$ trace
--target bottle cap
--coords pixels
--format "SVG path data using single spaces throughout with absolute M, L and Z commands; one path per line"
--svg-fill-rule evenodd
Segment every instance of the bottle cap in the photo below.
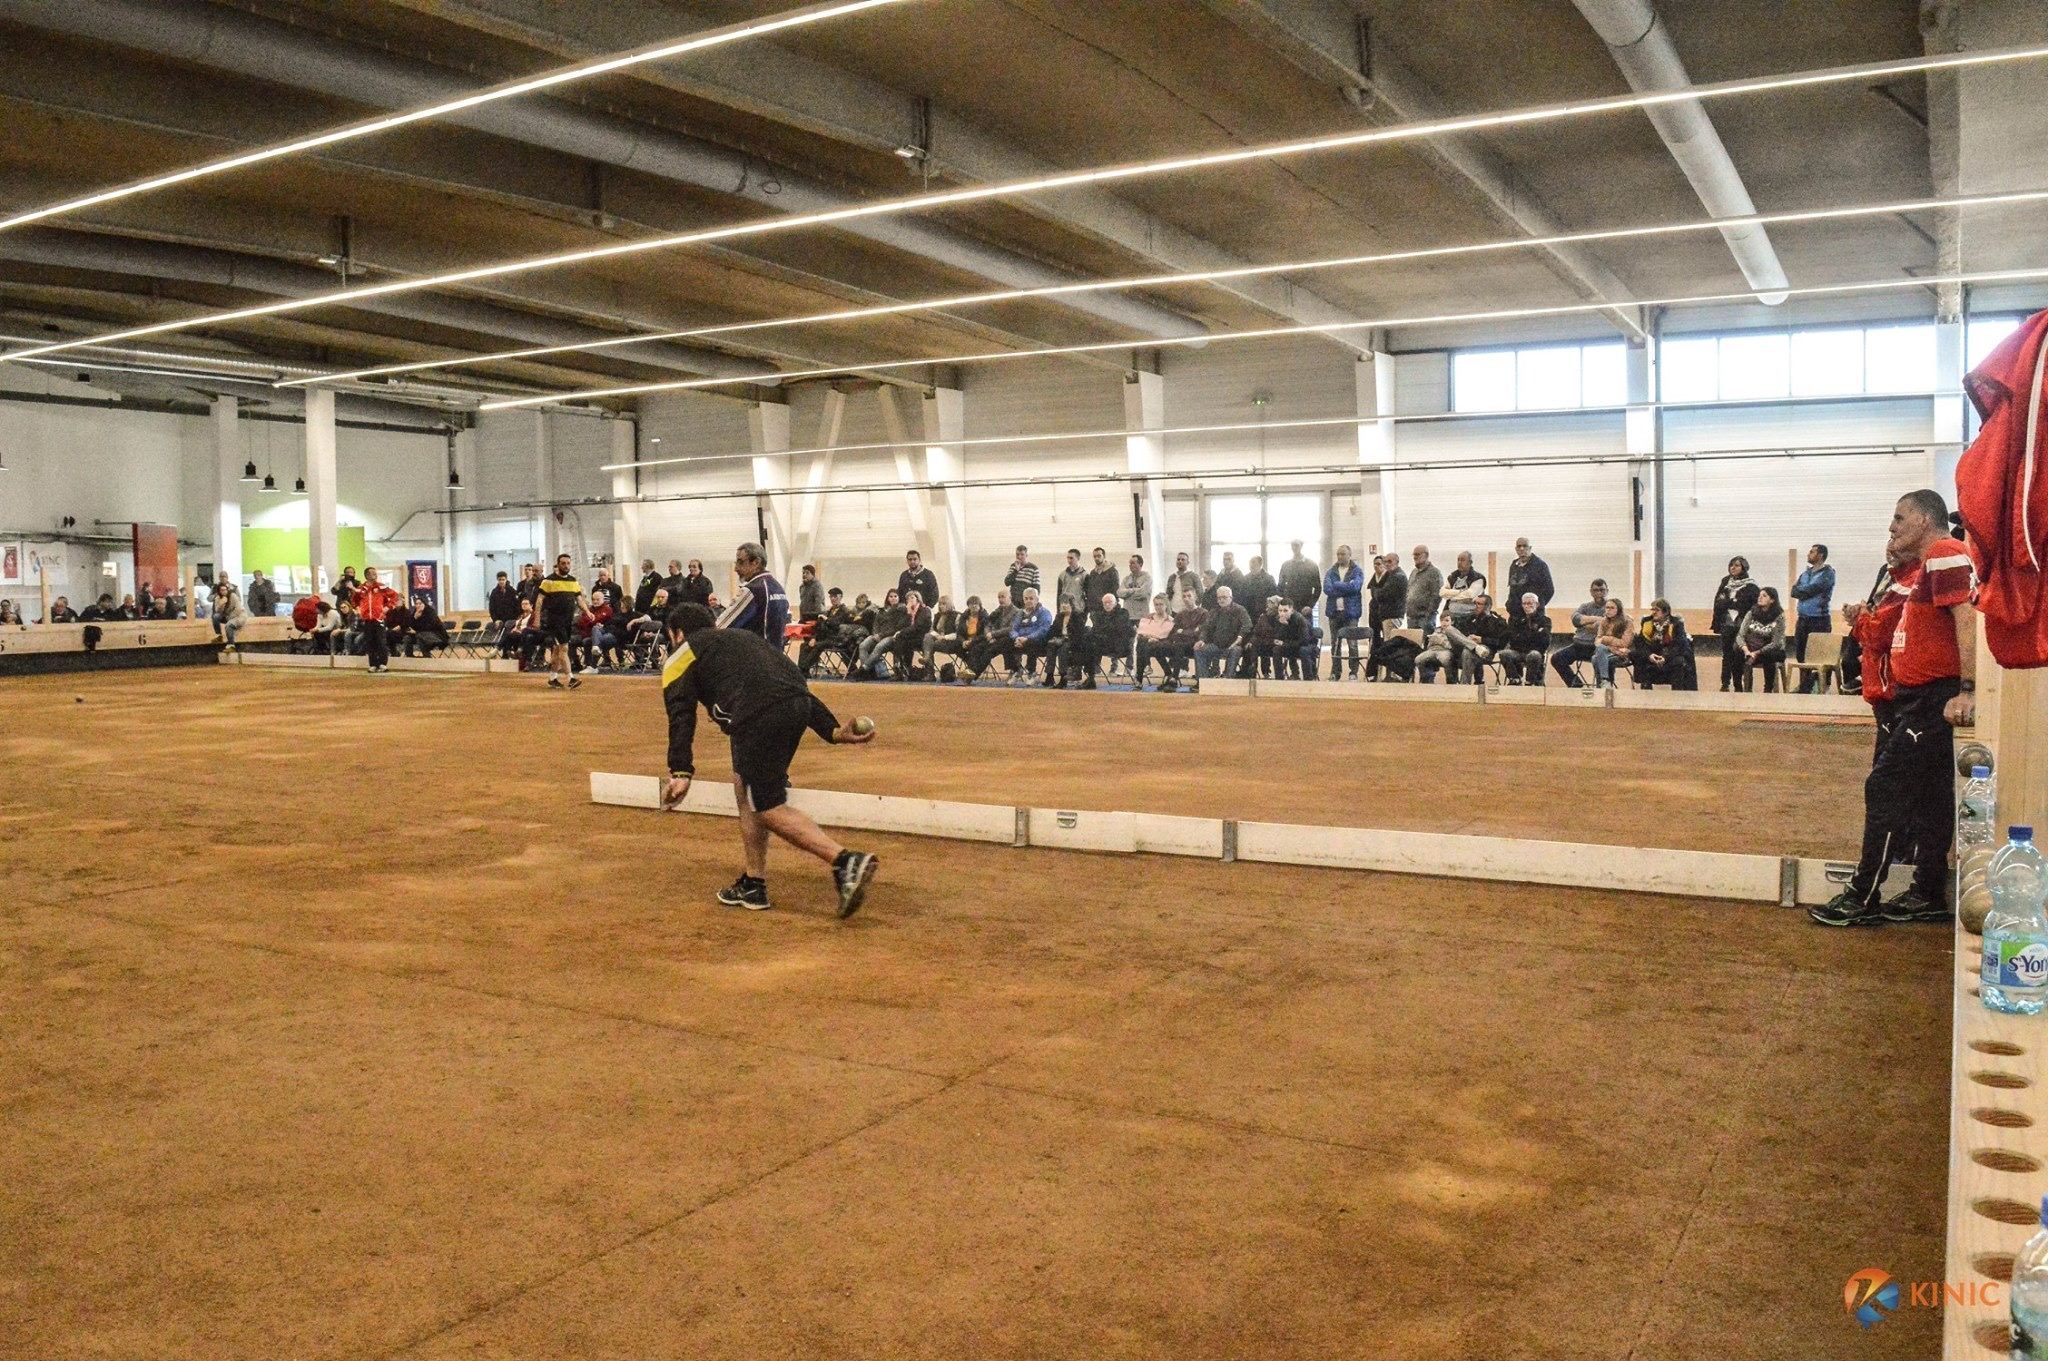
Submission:
M 1975 779 L 1984 779 L 1989 778 L 1991 772 L 1989 768 L 1981 765 L 1972 766 L 1971 777 Z
M 2027 825 L 2014 825 L 2009 828 L 2009 835 L 2011 840 L 2017 842 L 2031 842 L 2033 838 L 2033 829 Z

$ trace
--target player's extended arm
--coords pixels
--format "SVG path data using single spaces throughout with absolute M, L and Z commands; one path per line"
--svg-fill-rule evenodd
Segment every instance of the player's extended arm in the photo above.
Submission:
M 1969 687 L 1946 704 L 1944 715 L 1952 725 L 1972 726 L 1975 719 L 1975 700 L 1973 691 L 1976 673 L 1976 624 L 1974 608 L 1965 602 L 1950 607 L 1950 613 L 1957 632 L 1958 665 L 1959 677 Z

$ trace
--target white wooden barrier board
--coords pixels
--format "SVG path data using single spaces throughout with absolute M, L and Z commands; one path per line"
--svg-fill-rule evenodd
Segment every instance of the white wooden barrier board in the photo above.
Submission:
M 1131 853 L 1137 850 L 1136 815 L 1128 812 L 1031 808 L 1028 812 L 1028 843 L 1035 847 L 1075 850 Z
M 1219 859 L 1224 855 L 1224 823 L 1218 819 L 1139 813 L 1134 815 L 1135 850 L 1142 852 Z

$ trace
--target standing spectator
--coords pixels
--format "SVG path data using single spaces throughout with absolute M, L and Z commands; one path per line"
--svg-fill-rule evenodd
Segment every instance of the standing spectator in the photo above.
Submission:
M 1485 575 L 1476 571 L 1473 555 L 1470 551 L 1462 551 L 1457 555 L 1454 570 L 1445 581 L 1441 594 L 1447 605 L 1452 623 L 1458 624 L 1475 612 L 1477 597 L 1487 592 L 1488 582 Z
M 1879 742 L 1864 786 L 1865 815 L 1860 859 L 1846 891 L 1809 913 L 1817 923 L 1839 926 L 1952 919 L 1946 893 L 1948 856 L 1953 835 L 1954 726 L 1973 722 L 1977 623 L 1970 606 L 1975 586 L 1972 559 L 1964 545 L 1948 535 L 1947 503 L 1931 489 L 1901 497 L 1892 519 L 1885 553 L 1894 578 L 1881 606 L 1869 611 L 1857 608 L 1851 622 L 1860 637 L 1866 664 L 1864 691 L 1876 714 Z M 1891 865 L 1902 861 L 1914 865 L 1912 887 L 1890 902 L 1880 898 Z
M 1868 595 L 1863 601 L 1851 601 L 1843 607 L 1842 614 L 1847 630 L 1841 649 L 1841 693 L 1846 694 L 1864 694 L 1861 637 L 1865 629 L 1858 627 L 1859 618 L 1870 615 L 1890 598 L 1892 582 L 1891 564 L 1887 561 L 1879 567 Z
M 814 565 L 806 564 L 801 567 L 798 611 L 799 623 L 813 623 L 823 615 L 827 607 L 826 591 L 819 579 Z
M 1200 606 L 1207 612 L 1213 612 L 1216 607 L 1216 592 L 1222 584 L 1219 573 L 1204 568 L 1200 575 L 1200 587 L 1198 598 Z M 1230 556 L 1227 552 L 1224 556 L 1227 563 Z
M 1042 604 L 1039 592 L 1032 588 L 1026 588 L 1018 614 L 1011 627 L 1011 648 L 1006 661 L 1012 682 L 1028 681 L 1034 672 L 1036 661 L 1047 656 L 1054 614 Z M 1078 562 L 1078 551 L 1073 551 L 1069 556 Z
M 1508 638 L 1508 626 L 1505 617 L 1491 611 L 1491 597 L 1482 591 L 1470 597 L 1471 611 L 1461 620 L 1454 617 L 1445 633 L 1456 650 L 1459 678 L 1467 683 L 1476 684 L 1483 682 L 1485 665 L 1492 660 L 1505 648 Z
M 1056 583 L 1055 604 L 1066 603 L 1078 609 L 1085 609 L 1087 571 L 1081 564 L 1081 554 L 1079 549 L 1068 549 L 1066 556 L 1066 564 Z
M 496 584 L 488 595 L 488 611 L 490 620 L 509 627 L 516 623 L 524 612 L 524 604 L 518 590 L 511 585 L 506 571 L 499 571 L 496 575 Z
M 1389 551 L 1379 559 L 1381 573 L 1376 584 L 1369 586 L 1369 621 L 1366 638 L 1368 648 L 1367 680 L 1374 678 L 1370 653 L 1386 635 L 1389 626 L 1400 627 L 1405 619 L 1409 596 L 1409 577 L 1401 567 L 1398 554 Z
M 367 568 L 359 590 L 354 593 L 353 604 L 372 673 L 382 673 L 388 670 L 389 653 L 386 620 L 391 610 L 399 604 L 398 592 L 380 582 L 376 568 Z
M 1200 604 L 1198 592 L 1192 590 L 1184 592 L 1180 609 L 1174 614 L 1172 628 L 1165 642 L 1153 653 L 1161 659 L 1163 675 L 1161 691 L 1172 692 L 1178 689 L 1181 669 L 1193 659 L 1197 648 L 1204 638 L 1210 612 Z
M 1278 594 L 1278 586 L 1274 577 L 1267 571 L 1263 557 L 1253 556 L 1242 580 L 1241 587 L 1233 590 L 1233 598 L 1253 616 L 1263 613 L 1271 599 Z
M 1736 556 L 1729 561 L 1727 574 L 1719 582 L 1713 604 L 1712 627 L 1720 639 L 1723 659 L 1719 689 L 1725 693 L 1734 689 L 1735 671 L 1736 635 L 1742 619 L 1755 604 L 1759 589 L 1749 575 L 1749 565 L 1745 557 Z
M 1574 633 L 1573 639 L 1552 656 L 1551 665 L 1565 683 L 1576 688 L 1585 685 L 1578 668 L 1579 663 L 1593 660 L 1597 644 L 1597 636 L 1607 601 L 1608 587 L 1604 579 L 1595 578 L 1590 585 L 1590 599 L 1577 608 L 1571 616 Z
M 783 587 L 768 571 L 764 550 L 759 544 L 747 542 L 736 549 L 734 568 L 741 582 L 738 596 L 716 621 L 719 627 L 734 628 L 759 635 L 779 652 L 783 649 L 787 625 L 789 603 Z M 708 579 L 703 576 L 700 562 L 693 559 L 690 564 L 691 573 L 684 582 L 686 592 L 691 589 L 691 580 L 703 582 L 708 596 Z M 683 603 L 702 603 L 686 598 Z
M 668 583 L 670 606 L 686 603 L 709 607 L 714 595 L 713 584 L 704 571 L 701 560 L 693 558 L 688 561 L 686 573 Z M 757 574 L 766 573 L 765 552 L 756 545 L 742 545 L 742 549 L 750 548 L 754 550 L 753 561 L 759 564 Z M 771 576 L 768 580 L 782 604 L 782 614 L 786 620 L 787 601 L 779 583 Z M 742 570 L 742 582 L 750 580 Z M 779 646 L 779 640 L 770 640 L 774 645 Z
M 1814 633 L 1832 633 L 1832 595 L 1836 583 L 1835 570 L 1827 564 L 1828 550 L 1825 544 L 1813 544 L 1807 556 L 1807 566 L 1794 583 L 1791 594 L 1798 605 L 1795 626 L 1794 656 L 1802 663 L 1807 659 L 1807 639 Z M 1820 677 L 1809 670 L 1802 677 L 1800 693 L 1812 693 L 1818 688 Z
M 1652 601 L 1649 615 L 1642 620 L 1632 641 L 1630 665 L 1639 688 L 1649 688 L 1658 683 L 1668 684 L 1674 689 L 1697 689 L 1692 644 L 1682 620 L 1673 613 L 1668 599 L 1659 598 Z
M 136 594 L 136 601 L 138 612 L 138 618 L 146 619 L 152 617 L 152 609 L 154 602 L 148 581 L 139 582 Z
M 606 605 L 612 614 L 619 612 L 623 606 L 624 594 L 622 587 L 613 578 L 609 568 L 599 567 L 590 592 L 593 604 L 600 602 Z
M 900 600 L 907 602 L 912 592 L 917 592 L 919 601 L 928 607 L 939 599 L 939 586 L 935 574 L 923 565 L 921 554 L 915 549 L 905 552 L 906 568 L 899 576 L 897 589 Z
M 1217 676 L 1219 666 L 1226 675 L 1235 675 L 1251 636 L 1252 622 L 1248 612 L 1236 602 L 1233 591 L 1219 582 L 1216 591 L 1217 606 L 1205 622 L 1201 638 L 1195 649 L 1198 680 Z
M 1134 621 L 1144 614 L 1153 595 L 1151 575 L 1144 569 L 1144 561 L 1141 555 L 1134 553 L 1129 558 L 1129 570 L 1123 578 L 1117 592 L 1127 613 Z
M 1016 547 L 1014 560 L 1007 570 L 1003 580 L 1003 587 L 1008 591 L 1011 601 L 1021 600 L 1024 590 L 1042 590 L 1040 570 L 1034 562 L 1030 562 L 1027 545 L 1020 544 Z
M 1110 563 L 1105 549 L 1098 546 L 1092 552 L 1093 566 L 1083 579 L 1083 599 L 1076 613 L 1084 617 L 1095 612 L 1102 594 L 1118 594 L 1121 584 L 1121 577 Z
M 1616 668 L 1627 668 L 1631 662 L 1632 623 L 1616 599 L 1608 598 L 1603 601 L 1601 617 L 1596 627 L 1592 664 L 1597 685 L 1609 689 L 1614 688 L 1613 673 Z
M 1511 621 L 1521 613 L 1525 603 L 1524 597 L 1532 593 L 1537 597 L 1539 609 L 1546 609 L 1554 596 L 1555 589 L 1550 570 L 1545 562 L 1533 554 L 1530 541 L 1525 537 L 1517 538 L 1514 546 L 1515 554 L 1509 566 L 1508 579 L 1507 613 Z
M 1301 617 L 1303 629 L 1313 628 L 1314 610 L 1322 595 L 1323 573 L 1318 564 L 1303 555 L 1304 541 L 1291 541 L 1291 557 L 1281 567 L 1278 578 L 1279 593 L 1293 608 L 1293 612 Z
M 235 649 L 239 632 L 250 622 L 251 615 L 242 602 L 240 592 L 231 585 L 227 585 L 221 594 L 216 615 L 217 625 L 228 649 Z
M 1339 645 L 1347 640 L 1350 644 L 1350 673 L 1355 679 L 1359 669 L 1358 642 L 1365 590 L 1365 573 L 1353 559 L 1349 545 L 1338 545 L 1334 562 L 1325 574 L 1321 590 L 1327 602 L 1325 608 L 1325 628 L 1331 659 L 1330 681 L 1339 681 L 1342 670 Z M 1379 580 L 1379 559 L 1375 558 L 1375 581 Z M 1367 632 L 1369 652 L 1371 634 Z
M 356 569 L 352 566 L 344 566 L 340 577 L 333 585 L 330 592 L 337 606 L 348 603 L 363 583 L 357 579 Z
M 1199 602 L 1202 585 L 1200 575 L 1190 568 L 1189 554 L 1182 552 L 1176 555 L 1174 570 L 1161 585 L 1161 590 L 1168 599 L 1169 613 L 1178 613 L 1183 599 L 1189 592 L 1193 592 Z
M 671 559 L 667 565 L 667 572 L 662 581 L 662 587 L 669 592 L 672 603 L 684 603 L 681 594 L 685 574 L 681 560 Z M 707 582 L 706 591 L 708 595 L 709 588 Z M 698 565 L 693 562 L 693 568 Z
M 1551 640 L 1551 624 L 1537 594 L 1530 590 L 1524 593 L 1521 610 L 1508 619 L 1505 641 L 1499 653 L 1508 685 L 1544 686 L 1544 667 Z
M 531 613 L 536 609 L 542 592 L 542 574 L 538 564 L 523 564 L 520 570 L 520 579 L 516 589 L 518 597 L 526 612 Z
M 1434 627 L 1445 583 L 1441 571 L 1431 562 L 1428 547 L 1419 545 L 1413 549 L 1412 558 L 1414 569 L 1410 574 L 1406 604 L 1406 627 L 1427 632 Z
M 1142 690 L 1145 680 L 1149 661 L 1156 657 L 1160 660 L 1162 676 L 1167 675 L 1167 660 L 1162 654 L 1174 627 L 1174 617 L 1167 609 L 1167 597 L 1162 593 L 1153 596 L 1150 612 L 1136 622 L 1136 659 L 1134 669 L 1134 685 Z
M 1225 551 L 1222 556 L 1222 567 L 1216 572 L 1213 586 L 1204 603 L 1213 612 L 1219 605 L 1213 591 L 1227 588 L 1231 591 L 1233 600 L 1242 608 L 1245 596 L 1244 587 L 1244 573 L 1236 566 L 1233 552 Z
M 1756 603 L 1744 616 L 1737 627 L 1733 657 L 1738 691 L 1748 693 L 1753 690 L 1755 670 L 1763 668 L 1766 693 L 1776 693 L 1779 672 L 1786 660 L 1785 633 L 1785 614 L 1776 591 L 1765 586 L 1759 590 Z
M 640 567 L 640 580 L 635 592 L 633 613 L 637 616 L 649 614 L 652 609 L 655 594 L 664 589 L 664 582 L 653 558 L 643 558 Z
M 278 603 L 278 594 L 275 586 L 260 569 L 252 572 L 252 579 L 245 602 L 248 613 L 255 617 L 271 617 L 275 615 Z

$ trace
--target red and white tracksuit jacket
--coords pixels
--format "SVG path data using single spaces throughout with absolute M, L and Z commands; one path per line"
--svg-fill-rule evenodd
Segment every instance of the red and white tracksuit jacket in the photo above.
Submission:
M 2048 310 L 2032 317 L 1965 378 L 1965 387 L 1985 423 L 1957 467 L 1958 500 L 1979 582 L 1976 605 L 1984 617 L 1987 644 L 2001 665 L 2014 669 L 2048 666 L 2048 461 Z

